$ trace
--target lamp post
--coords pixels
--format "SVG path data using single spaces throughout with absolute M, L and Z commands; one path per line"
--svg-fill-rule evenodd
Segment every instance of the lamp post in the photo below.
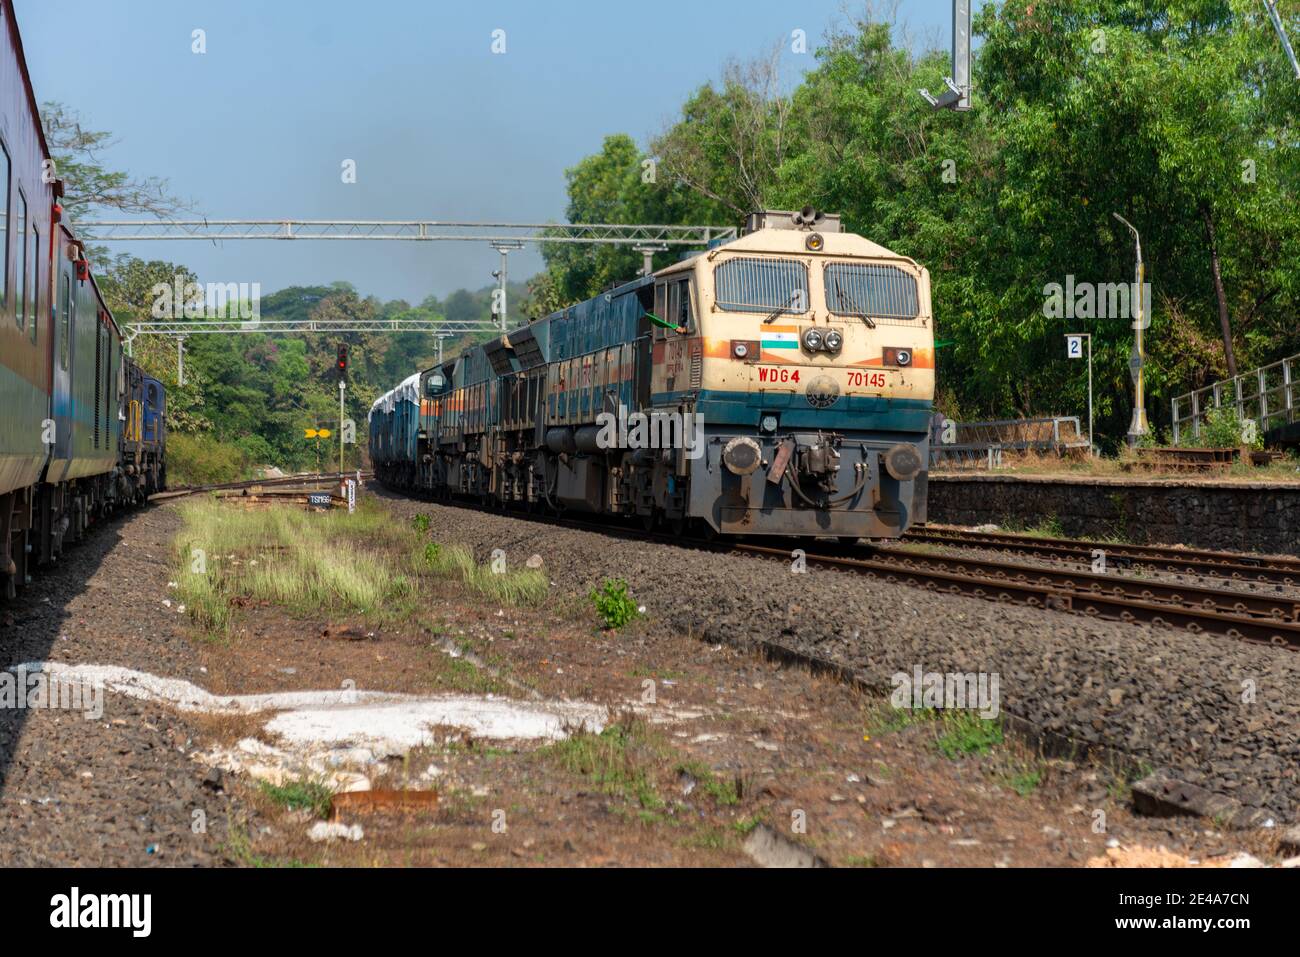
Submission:
M 1127 227 L 1133 234 L 1135 241 L 1135 287 L 1129 302 L 1136 313 L 1133 325 L 1135 332 L 1135 342 L 1130 361 L 1130 371 L 1134 382 L 1135 394 L 1133 414 L 1127 436 L 1128 445 L 1133 446 L 1149 431 L 1145 407 L 1144 386 L 1144 364 L 1145 358 L 1144 331 L 1149 322 L 1145 309 L 1145 294 L 1144 271 L 1139 231 L 1118 213 L 1112 213 L 1113 217 Z

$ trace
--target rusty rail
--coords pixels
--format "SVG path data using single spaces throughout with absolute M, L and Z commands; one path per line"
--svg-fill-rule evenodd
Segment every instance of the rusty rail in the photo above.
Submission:
M 1041 557 L 1091 563 L 1095 551 L 1103 551 L 1107 564 L 1119 567 L 1140 567 L 1161 571 L 1191 573 L 1208 577 L 1296 586 L 1300 584 L 1300 560 L 1189 548 L 1147 545 L 1120 544 L 1061 538 L 1045 538 L 1007 533 L 986 533 L 948 527 L 928 526 L 909 530 L 902 540 L 906 543 L 921 543 L 964 548 L 985 548 Z
M 327 484 L 336 484 L 349 478 L 355 478 L 356 471 L 345 473 L 320 473 L 309 475 L 284 476 L 279 478 L 259 479 L 228 483 L 217 483 L 199 486 L 188 486 L 169 490 L 150 496 L 150 502 L 160 501 L 197 494 L 235 490 L 247 490 L 285 486 L 317 487 Z M 373 472 L 362 470 L 361 475 L 363 481 L 373 478 Z
M 967 570 L 957 571 L 941 567 L 941 556 L 909 556 L 905 563 L 891 553 L 885 558 L 861 558 L 805 553 L 809 564 L 845 569 L 890 583 L 899 583 L 997 601 L 1022 603 L 1030 606 L 1128 622 L 1142 621 L 1181 627 L 1196 633 L 1206 633 L 1294 649 L 1300 648 L 1300 622 L 1221 611 L 1217 609 L 1157 601 L 1131 595 L 1101 592 L 1052 581 L 1036 581 L 1029 577 L 1043 570 L 1036 567 L 1012 566 L 1025 574 L 1023 578 L 997 577 L 997 564 L 970 560 Z M 789 549 L 741 543 L 732 546 L 736 552 L 789 560 Z M 930 565 L 916 559 L 932 559 Z

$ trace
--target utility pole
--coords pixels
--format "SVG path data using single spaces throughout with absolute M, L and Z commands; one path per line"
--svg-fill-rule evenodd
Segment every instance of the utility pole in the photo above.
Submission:
M 1111 214 L 1132 232 L 1135 240 L 1135 289 L 1129 299 L 1135 315 L 1133 326 L 1135 333 L 1135 344 L 1130 360 L 1130 370 L 1135 389 L 1134 407 L 1130 426 L 1127 436 L 1128 444 L 1133 447 L 1149 431 L 1145 407 L 1144 386 L 1144 364 L 1145 360 L 1144 331 L 1150 319 L 1145 315 L 1145 298 L 1144 267 L 1138 229 L 1117 213 Z
M 340 478 L 343 474 L 344 462 L 344 428 L 345 406 L 345 398 L 346 382 L 341 379 L 339 383 L 340 419 L 339 432 L 339 472 Z
M 185 337 L 178 337 L 177 344 L 177 381 L 178 387 L 185 385 L 183 360 L 184 354 L 184 347 Z
M 934 109 L 950 109 L 956 111 L 966 111 L 971 109 L 971 0 L 952 0 L 952 75 L 944 80 L 945 88 L 936 98 L 926 89 L 919 90 L 920 94 Z
M 513 250 L 522 249 L 524 244 L 519 241 L 493 241 L 490 245 L 500 253 L 500 268 L 491 275 L 498 279 L 497 301 L 495 305 L 499 306 L 499 310 L 492 310 L 498 314 L 500 329 L 503 333 L 507 331 L 507 277 L 508 253 Z

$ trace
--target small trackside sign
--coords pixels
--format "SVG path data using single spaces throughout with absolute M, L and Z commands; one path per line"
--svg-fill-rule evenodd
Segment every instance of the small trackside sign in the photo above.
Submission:
M 308 496 L 309 505 L 320 508 L 328 508 L 332 507 L 332 495 L 329 493 L 310 493 Z

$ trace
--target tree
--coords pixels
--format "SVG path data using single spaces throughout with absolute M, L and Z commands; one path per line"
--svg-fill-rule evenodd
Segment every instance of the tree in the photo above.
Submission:
M 93 210 L 108 209 L 132 213 L 144 213 L 171 219 L 180 212 L 193 210 L 193 203 L 174 197 L 166 179 L 155 177 L 136 178 L 125 172 L 105 169 L 98 155 L 99 151 L 111 145 L 111 133 L 86 129 L 79 114 L 59 102 L 47 101 L 42 105 L 41 118 L 46 140 L 54 165 L 53 175 L 64 182 L 64 194 L 61 203 L 71 221 L 76 222 Z M 106 249 L 98 246 L 89 246 L 86 255 L 96 261 L 106 258 Z
M 607 136 L 599 153 L 587 157 L 566 171 L 568 202 L 565 215 L 570 223 L 665 224 L 724 222 L 730 217 L 720 213 L 719 205 L 696 194 L 684 183 L 665 174 L 653 157 L 639 149 L 629 135 L 619 134 Z M 539 315 L 597 295 L 616 284 L 634 279 L 643 267 L 641 254 L 628 247 L 615 245 L 547 244 L 543 249 L 549 278 L 532 283 L 537 301 L 550 308 L 538 310 Z M 655 254 L 658 269 L 676 260 L 681 250 Z

